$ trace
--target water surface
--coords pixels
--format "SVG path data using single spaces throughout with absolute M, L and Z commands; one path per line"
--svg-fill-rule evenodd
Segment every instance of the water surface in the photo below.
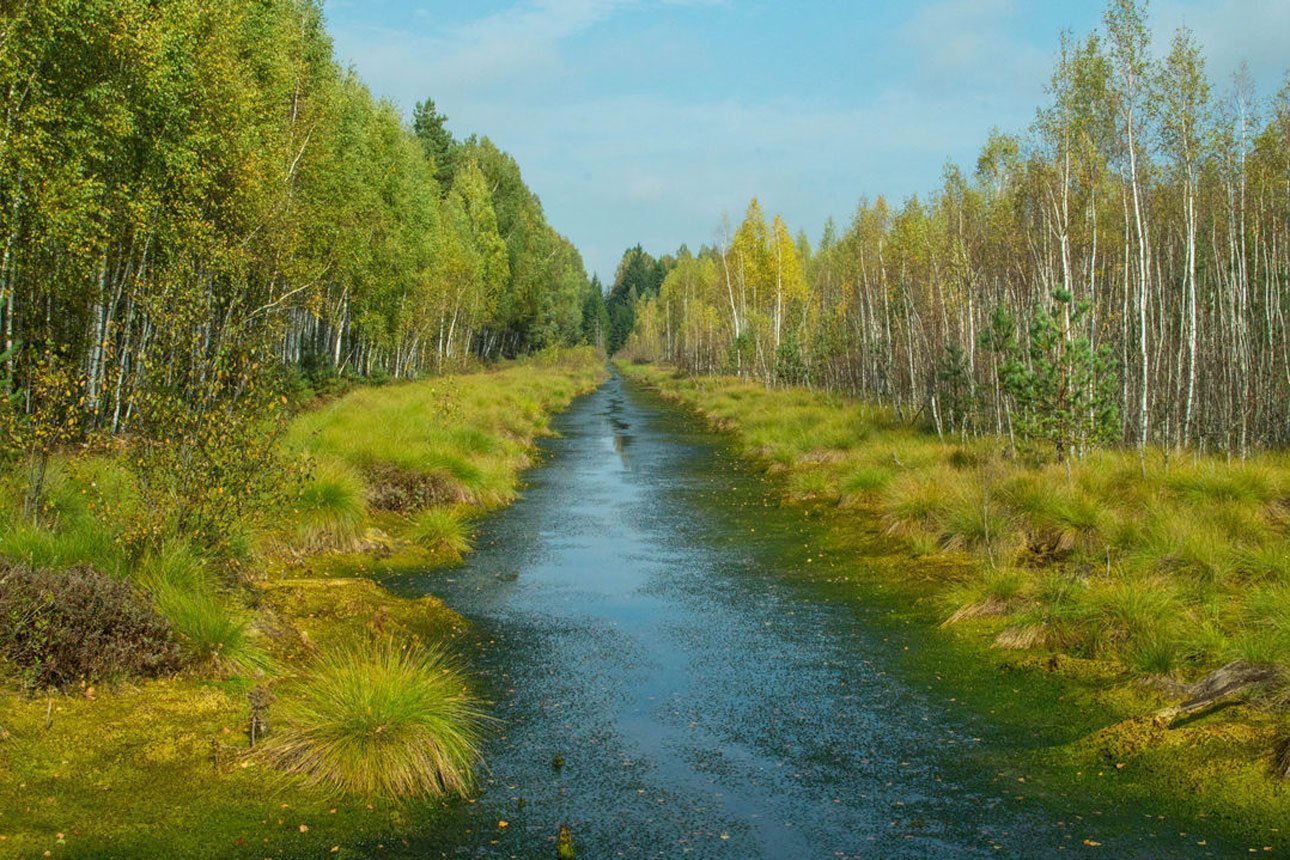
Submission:
M 923 856 L 1042 856 L 1099 842 L 1117 856 L 1166 856 L 1198 853 L 1197 839 L 1148 810 L 1103 808 L 1078 796 L 1044 800 L 1021 794 L 1006 766 L 1009 751 L 1035 738 L 1002 734 L 922 674 L 909 673 L 911 651 L 928 632 L 892 624 L 888 607 L 833 599 L 808 576 L 826 562 L 816 542 L 818 526 L 800 510 L 779 507 L 774 487 L 692 417 L 618 375 L 561 415 L 521 501 L 484 524 L 476 551 L 463 566 L 391 583 L 401 593 L 434 593 L 473 621 L 478 639 L 470 664 L 495 700 L 501 728 L 488 743 L 484 793 L 407 850 L 410 856 L 554 857 L 557 827 L 569 824 L 582 857 L 823 858 Z

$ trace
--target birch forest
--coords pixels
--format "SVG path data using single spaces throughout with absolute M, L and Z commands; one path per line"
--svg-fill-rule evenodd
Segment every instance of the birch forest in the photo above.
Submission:
M 1195 448 L 1243 457 L 1252 449 L 1290 442 L 1290 330 L 1290 84 L 1270 99 L 1259 97 L 1244 70 L 1227 80 L 1212 80 L 1194 34 L 1181 28 L 1166 45 L 1151 44 L 1141 3 L 1112 0 L 1098 33 L 1060 36 L 1046 99 L 1025 133 L 992 132 L 972 167 L 947 164 L 939 189 L 896 205 L 882 197 L 862 201 L 848 225 L 829 223 L 815 246 L 753 200 L 740 224 L 723 224 L 696 254 L 686 248 L 657 260 L 637 248 L 626 255 L 610 298 L 613 343 L 634 357 L 667 359 L 695 373 L 733 372 L 771 382 L 799 382 L 855 394 L 931 422 L 941 433 L 1015 434 L 1019 421 L 1067 419 L 1071 430 L 1058 434 L 1059 455 L 1100 439 L 1136 447 Z
M 174 0 L 20 0 L 0 6 L 0 87 L 4 127 L 0 137 L 0 314 L 6 379 L 21 416 L 46 416 L 62 443 L 91 432 L 148 431 L 138 419 L 148 397 L 214 407 L 293 374 L 404 378 L 581 340 L 583 308 L 592 290 L 577 250 L 551 227 L 513 160 L 484 137 L 456 140 L 429 98 L 418 107 L 412 124 L 336 63 L 316 0 Z

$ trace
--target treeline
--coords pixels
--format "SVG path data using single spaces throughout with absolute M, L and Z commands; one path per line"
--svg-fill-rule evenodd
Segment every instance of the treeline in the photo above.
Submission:
M 1290 330 L 1290 86 L 1262 105 L 1243 69 L 1222 92 L 1212 86 L 1193 34 L 1180 29 L 1161 58 L 1153 53 L 1139 2 L 1112 0 L 1100 31 L 1079 41 L 1064 33 L 1045 103 L 1025 137 L 992 132 L 971 175 L 951 163 L 937 192 L 893 208 L 884 198 L 863 202 L 846 230 L 830 222 L 816 248 L 777 217 L 769 224 L 755 199 L 738 229 L 724 228 L 716 245 L 647 263 L 667 269 L 656 290 L 642 292 L 631 308 L 631 353 L 667 359 L 693 372 L 734 372 L 770 381 L 804 382 L 861 395 L 934 423 L 940 432 L 1017 434 L 1023 429 L 1054 445 L 1062 458 L 1098 440 L 1196 447 L 1244 455 L 1251 447 L 1290 443 Z M 615 290 L 640 269 L 635 248 L 624 259 Z
M 584 311 L 592 289 L 577 250 L 550 226 L 514 160 L 485 139 L 454 140 L 430 100 L 419 106 L 413 128 L 336 63 L 317 0 L 20 0 L 0 6 L 0 94 L 4 116 L 0 150 L 0 323 L 5 343 L 5 375 L 19 415 L 56 414 L 65 438 L 94 430 L 148 432 L 141 415 L 154 400 L 211 410 L 269 386 L 280 367 L 302 367 L 314 374 L 410 377 L 479 358 L 489 359 L 582 340 Z

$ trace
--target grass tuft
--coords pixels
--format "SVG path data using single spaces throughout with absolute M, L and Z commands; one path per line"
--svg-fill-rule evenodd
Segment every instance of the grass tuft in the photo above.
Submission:
M 442 553 L 458 558 L 470 550 L 471 544 L 468 526 L 459 510 L 453 507 L 433 507 L 419 512 L 412 517 L 407 534 L 411 540 L 431 552 Z
M 170 542 L 159 551 L 144 557 L 136 573 L 137 580 L 152 595 L 159 612 L 166 617 L 192 660 L 212 666 L 218 670 L 251 671 L 266 668 L 267 656 L 251 634 L 249 614 L 236 605 L 236 599 L 219 587 L 205 560 L 182 542 Z
M 910 537 L 932 533 L 951 500 L 951 496 L 943 481 L 938 479 L 905 477 L 894 483 L 888 493 L 883 522 L 888 534 L 904 537 Z
M 334 458 L 327 458 L 316 461 L 311 479 L 305 484 L 295 505 L 298 523 L 296 529 L 298 541 L 306 547 L 314 549 L 329 548 L 344 549 L 354 544 L 363 534 L 367 519 L 364 482 L 361 476 L 342 462 Z
M 1009 568 L 987 571 L 983 577 L 973 579 L 952 588 L 944 595 L 944 600 L 951 612 L 942 625 L 947 626 L 978 618 L 1003 616 L 1008 614 L 1022 595 L 1026 587 L 1026 575 L 1021 571 Z
M 402 650 L 388 643 L 364 649 L 345 649 L 321 657 L 305 674 L 280 695 L 279 716 L 281 727 L 266 753 L 277 766 L 310 784 L 337 792 L 397 799 L 465 795 L 473 787 L 482 716 L 462 679 L 439 650 Z
M 843 480 L 841 486 L 842 492 L 848 496 L 854 495 L 868 497 L 883 493 L 891 484 L 894 476 L 891 469 L 883 466 L 863 466 L 848 474 Z

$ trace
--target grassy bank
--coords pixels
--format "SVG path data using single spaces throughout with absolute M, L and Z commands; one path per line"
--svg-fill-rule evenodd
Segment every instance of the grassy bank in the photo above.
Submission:
M 1010 459 L 998 439 L 946 440 L 884 412 L 834 395 L 794 388 L 774 389 L 730 378 L 687 378 L 662 367 L 622 364 L 622 371 L 705 416 L 714 427 L 729 432 L 741 451 L 773 473 L 785 499 L 819 512 L 829 525 L 833 552 L 853 558 L 863 576 L 838 576 L 840 587 L 862 597 L 877 588 L 900 595 L 931 640 L 947 647 L 939 671 L 957 674 L 961 683 L 998 687 L 999 674 L 1031 673 L 1050 699 L 1022 707 L 980 694 L 977 704 L 993 718 L 1064 723 L 1044 737 L 1035 758 L 1075 779 L 1111 771 L 1121 800 L 1137 791 L 1175 798 L 1197 817 L 1224 819 L 1230 830 L 1254 840 L 1284 841 L 1277 828 L 1290 814 L 1290 789 L 1276 772 L 1278 748 L 1286 734 L 1285 687 L 1279 680 L 1251 687 L 1199 714 L 1175 722 L 1156 714 L 1188 697 L 1187 685 L 1233 660 L 1277 668 L 1290 664 L 1290 551 L 1290 461 L 1268 454 L 1246 463 L 1157 454 L 1143 471 L 1135 454 L 1097 452 L 1071 469 Z M 1099 791 L 1091 783 L 1063 790 Z M 1005 683 L 1018 702 L 1028 698 Z
M 357 572 L 378 563 L 424 569 L 469 551 L 471 518 L 510 501 L 551 415 L 600 382 L 601 362 L 588 351 L 576 351 L 479 373 L 355 391 L 293 419 L 281 444 L 288 470 L 276 509 L 230 541 L 234 551 L 217 559 L 174 537 L 139 550 L 125 535 L 137 497 L 130 465 L 109 452 L 60 458 L 52 464 L 48 511 L 35 522 L 20 509 L 22 475 L 11 475 L 8 510 L 0 527 L 0 556 L 8 563 L 74 577 L 89 567 L 131 587 L 172 630 L 181 670 L 158 677 L 81 682 L 50 692 L 26 682 L 31 669 L 5 664 L 0 697 L 0 856 L 148 856 L 164 850 L 177 856 L 342 856 L 358 841 L 396 835 L 414 822 L 423 825 L 445 797 L 467 787 L 454 779 L 473 765 L 472 727 L 480 725 L 465 677 L 448 654 L 466 622 L 437 599 L 397 599 Z M 379 776 L 332 743 L 359 711 L 417 743 L 388 745 Z M 257 712 L 268 735 L 252 753 L 250 732 Z M 405 804 L 379 799 L 396 791 L 422 796 Z M 414 748 L 434 755 L 405 756 Z

